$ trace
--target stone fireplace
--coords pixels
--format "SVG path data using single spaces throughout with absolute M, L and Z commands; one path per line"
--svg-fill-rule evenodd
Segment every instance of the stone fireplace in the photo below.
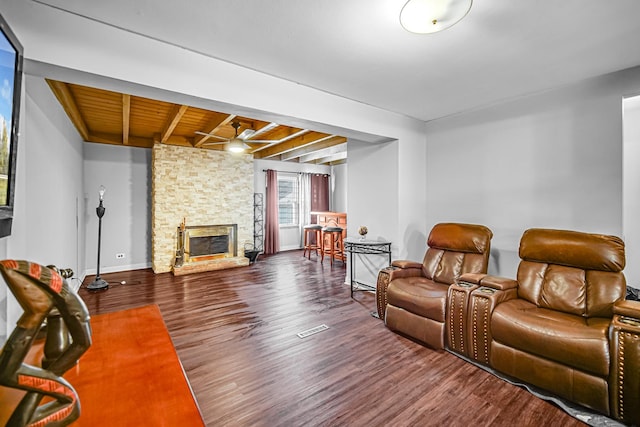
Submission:
M 219 268 L 229 268 L 239 266 L 231 260 L 241 263 L 248 262 L 243 250 L 245 243 L 253 243 L 253 161 L 251 155 L 235 155 L 225 151 L 200 149 L 162 144 L 155 144 L 152 150 L 152 265 L 154 272 L 159 273 L 172 271 L 179 248 L 178 235 L 182 228 L 192 237 L 187 242 L 190 256 L 200 263 L 218 259 Z M 229 239 L 218 236 L 221 229 L 209 228 L 234 226 Z M 222 250 L 223 245 L 226 250 L 224 254 L 216 252 L 205 254 L 201 252 Z
M 236 237 L 237 233 L 237 224 L 232 224 L 228 225 L 216 225 L 185 227 L 185 232 L 183 241 L 185 262 L 196 262 L 204 260 L 234 257 L 238 255 L 237 241 Z
M 199 272 L 231 268 L 249 265 L 249 258 L 242 256 L 238 256 L 237 224 L 194 226 L 186 226 L 182 224 L 177 231 L 177 245 L 176 256 L 173 268 L 174 275 L 181 275 Z

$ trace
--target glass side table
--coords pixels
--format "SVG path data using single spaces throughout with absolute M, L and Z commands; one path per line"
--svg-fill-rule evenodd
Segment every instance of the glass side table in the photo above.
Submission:
M 355 279 L 355 272 L 356 266 L 354 262 L 354 254 L 371 255 L 384 255 L 388 256 L 388 265 L 391 265 L 391 241 L 366 239 L 362 240 L 359 238 L 348 237 L 344 239 L 344 248 L 345 252 L 349 253 L 350 269 L 350 286 L 351 298 L 353 298 L 353 293 L 356 291 L 375 291 L 377 287 L 360 282 Z

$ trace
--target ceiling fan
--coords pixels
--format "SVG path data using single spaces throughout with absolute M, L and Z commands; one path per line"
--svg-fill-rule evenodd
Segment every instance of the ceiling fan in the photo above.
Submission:
M 203 145 L 226 145 L 226 150 L 237 153 L 240 153 L 251 148 L 245 141 L 252 143 L 269 144 L 279 142 L 272 140 L 248 140 L 258 132 L 252 129 L 246 129 L 238 136 L 238 130 L 241 125 L 239 121 L 233 121 L 232 126 L 235 130 L 235 136 L 231 139 L 218 136 L 210 133 L 206 133 L 198 131 L 194 132 L 197 134 L 202 135 L 221 140 L 221 142 L 204 142 Z M 270 125 L 272 129 L 278 125 L 274 123 Z M 259 132 L 263 132 L 269 129 L 263 129 Z

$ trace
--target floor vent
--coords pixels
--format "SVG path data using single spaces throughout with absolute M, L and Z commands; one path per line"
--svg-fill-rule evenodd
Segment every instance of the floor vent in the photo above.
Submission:
M 304 338 L 322 331 L 329 329 L 328 325 L 323 324 L 318 326 L 317 326 L 299 333 L 296 335 L 300 338 Z

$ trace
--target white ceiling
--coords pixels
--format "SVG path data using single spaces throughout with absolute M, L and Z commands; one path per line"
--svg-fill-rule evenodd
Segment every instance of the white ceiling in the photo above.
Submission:
M 430 120 L 606 73 L 640 65 L 640 0 L 476 0 L 466 18 L 450 29 L 432 35 L 417 35 L 406 32 L 399 24 L 399 13 L 406 0 L 179 0 L 34 0 L 85 17 L 271 75 L 422 120 Z

